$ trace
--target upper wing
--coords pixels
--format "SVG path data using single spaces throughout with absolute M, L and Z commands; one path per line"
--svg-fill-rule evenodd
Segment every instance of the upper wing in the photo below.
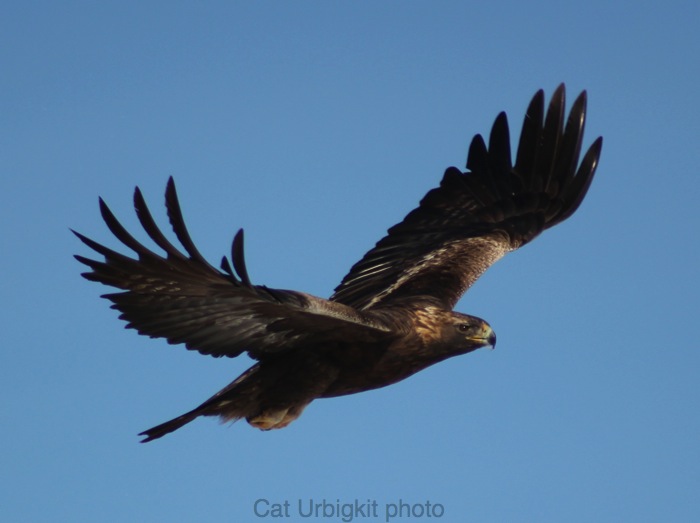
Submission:
M 361 310 L 416 298 L 432 298 L 451 309 L 462 295 L 486 269 L 506 253 L 527 243 L 544 230 L 566 219 L 578 208 L 588 189 L 594 175 L 602 145 L 602 137 L 596 140 L 578 165 L 583 135 L 586 107 L 586 91 L 576 99 L 564 128 L 565 90 L 563 83 L 555 91 L 545 118 L 543 90 L 537 91 L 526 112 L 514 167 L 511 162 L 509 130 L 505 113 L 500 113 L 492 127 L 488 148 L 479 134 L 471 142 L 465 174 L 453 166 L 447 170 L 439 187 L 428 192 L 416 209 L 409 213 L 402 222 L 389 229 L 388 234 L 353 267 L 336 289 L 331 299 Z
M 105 258 L 104 262 L 76 256 L 78 260 L 93 270 L 82 274 L 87 279 L 116 287 L 125 291 L 105 295 L 122 314 L 120 318 L 128 322 L 127 326 L 149 336 L 166 338 L 170 343 L 185 343 L 187 348 L 215 356 L 236 356 L 247 350 L 255 358 L 301 346 L 323 346 L 336 347 L 345 343 L 377 341 L 389 336 L 389 329 L 377 324 L 349 307 L 297 292 L 272 289 L 251 285 L 244 262 L 242 230 L 235 236 L 232 248 L 232 261 L 237 277 L 226 257 L 222 261 L 223 272 L 210 265 L 195 247 L 185 226 L 172 177 L 167 183 L 166 204 L 171 225 L 188 256 L 181 252 L 167 240 L 155 223 L 138 187 L 134 195 L 134 204 L 140 222 L 153 241 L 167 254 L 163 257 L 148 249 L 127 232 L 100 198 L 100 207 L 102 216 L 112 233 L 139 256 L 135 259 L 123 255 L 75 232 L 83 242 Z

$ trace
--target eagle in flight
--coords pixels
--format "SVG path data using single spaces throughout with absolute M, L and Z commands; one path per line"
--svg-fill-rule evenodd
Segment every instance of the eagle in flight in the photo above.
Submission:
M 488 147 L 480 134 L 472 138 L 465 170 L 448 167 L 438 188 L 430 190 L 413 210 L 353 266 L 328 300 L 292 290 L 274 289 L 252 283 L 245 265 L 242 229 L 234 236 L 230 260 L 224 257 L 218 269 L 207 262 L 195 246 L 187 230 L 172 177 L 167 183 L 165 202 L 170 223 L 184 252 L 169 241 L 157 226 L 138 187 L 134 194 L 134 207 L 142 227 L 164 254 L 159 254 L 137 241 L 119 222 L 101 198 L 100 212 L 110 231 L 137 256 L 123 255 L 75 232 L 78 238 L 105 260 L 75 257 L 91 269 L 83 277 L 121 290 L 104 295 L 131 329 L 215 357 L 236 357 L 245 352 L 257 362 L 227 386 L 189 412 L 141 433 L 143 443 L 162 437 L 200 416 L 217 416 L 226 422 L 245 418 L 249 424 L 263 430 L 284 428 L 297 418 L 312 400 L 356 393 L 390 385 L 443 360 L 496 344 L 496 335 L 486 320 L 452 311 L 462 294 L 496 261 L 572 215 L 580 205 L 592 181 L 601 150 L 602 137 L 594 141 L 579 164 L 586 109 L 586 91 L 576 99 L 565 122 L 565 89 L 563 84 L 556 89 L 545 115 L 543 90 L 537 91 L 526 112 L 514 164 L 511 159 L 509 129 L 505 113 L 499 114 L 491 130 Z

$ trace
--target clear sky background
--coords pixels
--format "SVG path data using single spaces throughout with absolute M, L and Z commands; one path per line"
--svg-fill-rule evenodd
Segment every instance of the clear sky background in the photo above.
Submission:
M 289 502 L 294 516 L 297 501 L 377 501 L 380 517 L 354 521 L 382 521 L 387 503 L 441 504 L 444 521 L 515 522 L 700 521 L 700 358 L 698 341 L 700 156 L 700 4 L 696 2 L 593 2 L 11 2 L 0 8 L 0 225 L 1 229 L 0 514 L 2 521 L 52 522 L 195 521 L 262 521 L 253 512 L 254 501 Z M 67 230 L 71 227 L 111 246 L 118 245 L 98 216 L 98 194 L 141 239 L 130 201 L 135 184 L 142 188 L 156 218 L 165 226 L 163 193 L 168 175 L 175 177 L 191 233 L 207 258 L 218 263 L 239 226 L 246 229 L 248 264 L 253 282 L 328 296 L 352 264 L 412 208 L 450 165 L 463 166 L 472 135 L 487 132 L 499 111 L 506 109 L 515 135 L 533 92 L 544 87 L 548 98 L 559 82 L 567 83 L 569 104 L 582 88 L 590 93 L 586 146 L 601 134 L 605 140 L 600 166 L 587 198 L 572 218 L 493 266 L 456 308 L 487 319 L 498 333 L 499 346 L 445 362 L 394 386 L 364 394 L 314 402 L 289 429 L 264 433 L 241 423 L 226 427 L 204 418 L 156 442 L 141 446 L 135 434 L 192 408 L 238 375 L 251 361 L 213 359 L 127 331 L 100 295 L 109 289 L 83 280 L 73 254 L 90 252 Z

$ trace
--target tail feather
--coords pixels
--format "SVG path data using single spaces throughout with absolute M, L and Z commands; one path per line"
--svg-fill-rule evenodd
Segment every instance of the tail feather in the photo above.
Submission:
M 139 436 L 146 436 L 140 443 L 145 443 L 159 438 L 180 428 L 195 419 L 203 413 L 199 409 L 195 409 L 166 422 L 158 425 L 140 433 Z
M 224 421 L 234 421 L 238 419 L 247 417 L 252 412 L 257 412 L 257 381 L 255 377 L 260 365 L 257 364 L 247 370 L 231 383 L 196 408 L 182 415 L 140 433 L 139 436 L 146 436 L 140 443 L 145 443 L 157 439 L 178 429 L 200 416 L 218 416 Z

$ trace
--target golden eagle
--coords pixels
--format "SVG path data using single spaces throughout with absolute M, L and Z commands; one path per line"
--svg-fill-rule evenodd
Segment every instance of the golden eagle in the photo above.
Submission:
M 265 430 L 283 428 L 295 420 L 312 400 L 361 392 L 393 384 L 437 362 L 487 346 L 495 347 L 496 335 L 485 320 L 452 311 L 460 296 L 497 260 L 569 217 L 579 206 L 591 184 L 601 150 L 602 138 L 596 139 L 579 163 L 586 108 L 586 91 L 576 99 L 565 124 L 565 90 L 562 83 L 556 90 L 545 115 L 543 90 L 536 93 L 527 109 L 515 161 L 511 161 L 509 130 L 505 113 L 498 115 L 493 126 L 488 146 L 479 134 L 471 141 L 465 173 L 454 167 L 447 168 L 439 187 L 431 190 L 411 212 L 354 265 L 328 300 L 295 291 L 274 289 L 252 283 L 245 266 L 242 229 L 234 237 L 230 261 L 224 256 L 219 270 L 206 261 L 195 246 L 185 226 L 173 179 L 168 180 L 165 196 L 168 218 L 184 253 L 171 243 L 157 226 L 138 187 L 133 195 L 136 213 L 144 230 L 165 255 L 157 254 L 135 239 L 118 221 L 101 198 L 100 211 L 111 232 L 138 256 L 130 258 L 75 232 L 86 245 L 104 257 L 104 262 L 75 256 L 92 270 L 83 277 L 123 290 L 105 295 L 121 313 L 120 318 L 141 334 L 162 338 L 206 355 L 235 357 L 245 352 L 257 362 L 226 387 L 188 413 L 141 433 L 144 442 L 162 437 L 200 416 L 217 416 L 225 421 L 245 418 L 252 426 Z

